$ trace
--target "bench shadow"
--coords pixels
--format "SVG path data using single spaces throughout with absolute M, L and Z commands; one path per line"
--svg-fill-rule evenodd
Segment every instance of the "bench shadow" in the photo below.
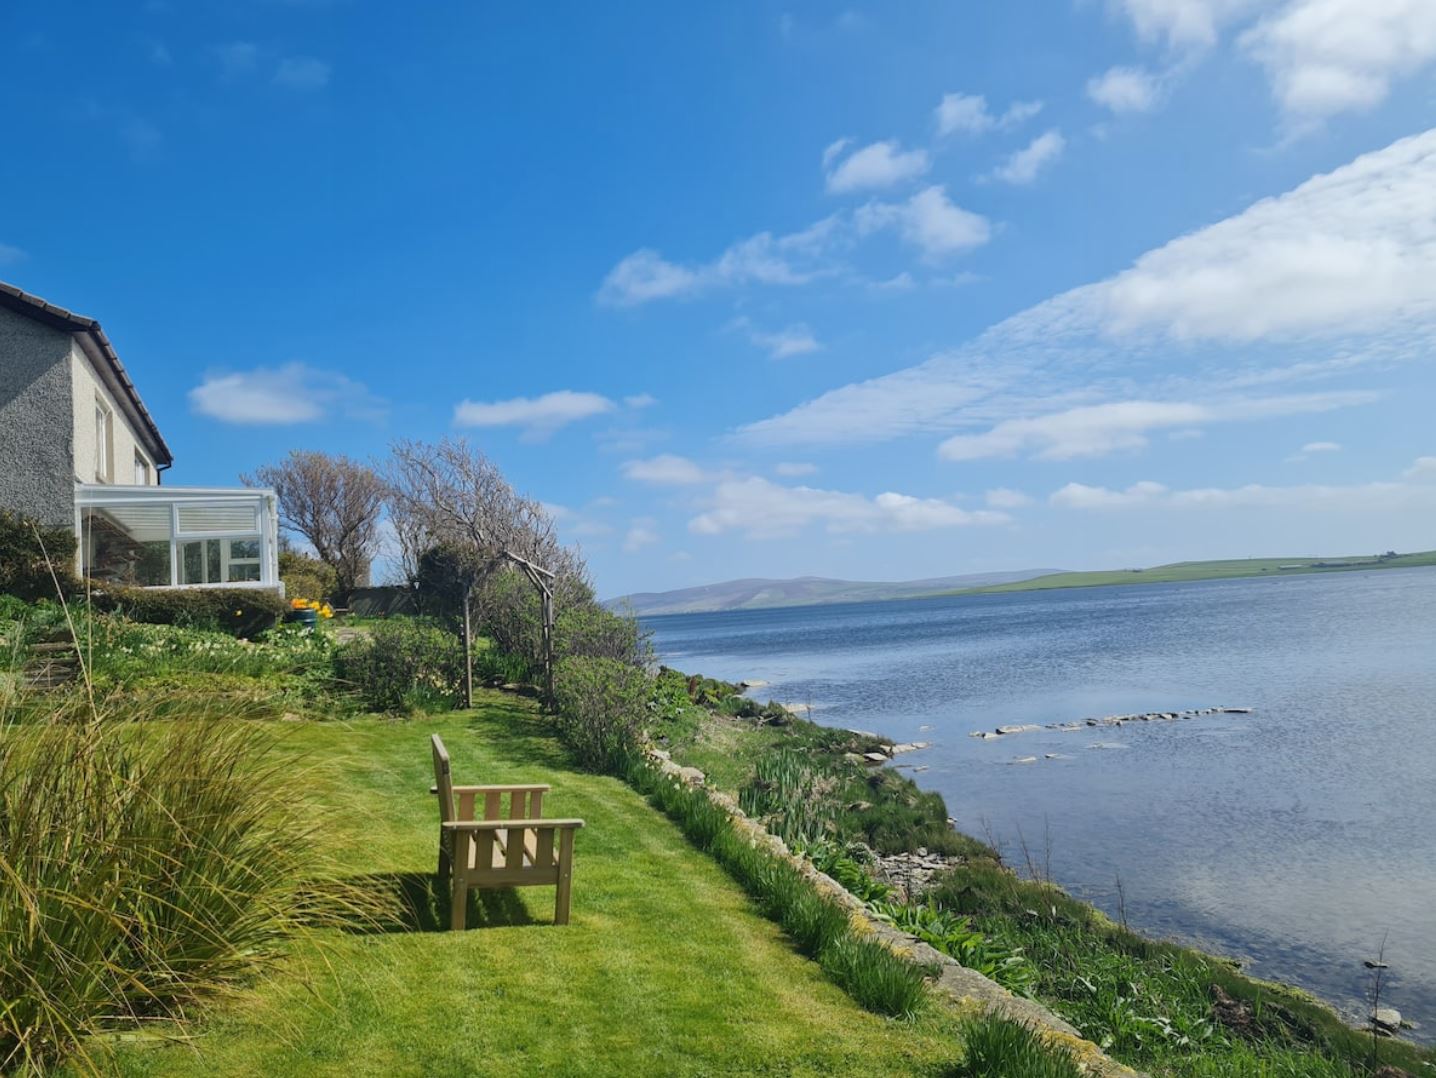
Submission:
M 450 931 L 451 898 L 447 886 L 440 884 L 434 874 L 422 872 L 391 872 L 346 878 L 342 885 L 372 913 L 343 920 L 338 927 L 349 934 L 368 935 Z M 468 891 L 467 929 L 521 926 L 544 923 L 533 919 L 513 888 Z

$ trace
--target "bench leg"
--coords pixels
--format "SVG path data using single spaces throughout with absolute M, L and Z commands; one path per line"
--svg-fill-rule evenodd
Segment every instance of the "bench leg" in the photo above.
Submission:
M 470 836 L 463 834 L 455 834 L 451 836 L 451 845 L 446 845 L 445 850 L 450 856 L 451 898 L 451 930 L 462 931 L 466 926 L 466 912 L 468 885 L 466 870 L 468 863 L 468 844 L 471 840 Z
M 438 853 L 437 878 L 440 884 L 448 881 L 451 868 L 451 859 L 450 849 L 451 839 L 441 836 Z
M 569 923 L 572 875 L 574 832 L 566 828 L 561 835 L 558 865 L 558 878 L 556 890 L 554 924 L 565 925 Z

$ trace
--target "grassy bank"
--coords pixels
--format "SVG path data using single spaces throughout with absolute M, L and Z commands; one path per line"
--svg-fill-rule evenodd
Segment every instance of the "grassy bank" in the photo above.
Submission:
M 127 1036 L 118 1046 L 118 1070 L 127 1075 L 250 1074 L 469 1074 L 494 1072 L 573 1074 L 941 1074 L 957 1054 L 956 1024 L 938 1011 L 901 1023 L 864 1012 L 763 915 L 723 871 L 620 780 L 577 771 L 526 699 L 486 692 L 476 710 L 424 721 L 273 724 L 283 748 L 308 769 L 321 811 L 319 837 L 338 862 L 378 891 L 399 891 L 409 899 L 409 915 L 381 932 L 326 932 L 305 943 L 284 972 L 212 1009 L 184 1045 Z M 430 893 L 437 826 L 426 738 L 434 731 L 445 737 L 460 781 L 546 781 L 554 785 L 545 811 L 588 821 L 577 846 L 572 924 L 551 927 L 552 890 L 543 888 L 486 894 L 470 915 L 471 931 L 448 934 L 443 900 Z
M 1145 568 L 1055 573 L 1018 582 L 940 593 L 944 595 L 999 593 L 1149 583 L 1167 583 L 1253 577 L 1279 578 L 1297 575 L 1415 567 L 1436 565 L 1436 550 L 1388 556 L 1357 555 L 1342 557 L 1307 557 L 1261 558 L 1184 562 Z
M 669 706 L 652 729 L 678 762 L 706 770 L 709 780 L 733 792 L 784 837 L 823 838 L 854 853 L 842 870 L 851 872 L 862 859 L 860 842 L 882 853 L 924 846 L 960 859 L 926 896 L 922 917 L 954 946 L 941 949 L 1048 1005 L 1116 1058 L 1155 1075 L 1351 1078 L 1391 1065 L 1411 1074 L 1429 1074 L 1436 1065 L 1436 1052 L 1396 1040 L 1373 1041 L 1370 1034 L 1348 1028 L 1332 1010 L 1299 990 L 1246 978 L 1232 963 L 1175 944 L 1146 940 L 1046 883 L 1018 878 L 989 846 L 948 829 L 941 799 L 891 771 L 858 763 L 849 754 L 868 750 L 882 740 L 825 728 L 791 717 L 781 720 L 723 697 L 715 682 L 689 706 Z M 934 843 L 932 833 L 939 820 L 948 838 Z M 794 778 L 795 760 L 806 774 Z

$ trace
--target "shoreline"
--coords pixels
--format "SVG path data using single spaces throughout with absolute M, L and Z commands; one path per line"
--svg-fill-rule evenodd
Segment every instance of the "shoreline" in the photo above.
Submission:
M 1164 939 L 1145 937 L 1137 924 L 1128 929 L 1123 913 L 1115 920 L 1094 904 L 1049 879 L 1021 879 L 996 848 L 961 830 L 939 792 L 917 785 L 922 770 L 920 741 L 901 744 L 886 735 L 831 726 L 737 692 L 765 688 L 756 680 L 730 684 L 736 702 L 719 702 L 683 734 L 677 723 L 660 733 L 659 741 L 678 763 L 704 771 L 722 789 L 741 799 L 752 791 L 749 772 L 761 773 L 792 752 L 858 784 L 869 783 L 875 792 L 840 804 L 839 837 L 871 824 L 885 796 L 915 798 L 935 805 L 948 844 L 933 840 L 905 849 L 880 849 L 878 841 L 858 842 L 855 851 L 873 876 L 921 902 L 949 902 L 955 886 L 942 877 L 953 872 L 972 900 L 955 911 L 971 919 L 974 928 L 1027 953 L 1040 974 L 1049 972 L 1043 951 L 1077 965 L 1074 974 L 1100 984 L 1100 970 L 1117 961 L 1145 963 L 1140 974 L 1123 975 L 1151 978 L 1142 991 L 1157 999 L 1165 989 L 1158 966 L 1195 967 L 1208 985 L 1199 1001 L 1187 1000 L 1209 1027 L 1226 1035 L 1266 1007 L 1289 1018 L 1290 1028 L 1327 1052 L 1338 1051 L 1335 1043 L 1371 1043 L 1370 1027 L 1335 1003 L 1289 980 L 1272 980 L 1242 972 L 1243 961 L 1188 935 Z M 1382 1050 L 1424 1067 L 1436 1062 L 1436 1051 L 1406 1038 L 1407 1029 L 1383 1030 Z M 1034 995 L 1099 1044 L 1104 1031 L 1083 1024 L 1081 1000 L 1064 999 L 1050 987 Z M 1068 945 L 1072 932 L 1090 952 L 1085 959 Z M 1141 1069 L 1145 1061 L 1114 1050 L 1115 1057 Z M 1233 719 L 1253 713 L 1251 708 L 1229 705 Z M 1142 721 L 1141 716 L 1109 716 L 1114 722 Z M 723 685 L 707 678 L 692 678 L 689 684 Z M 1024 730 L 995 735 L 1004 740 L 1022 736 Z M 1049 906 L 1052 917 L 1028 915 Z M 1191 711 L 1216 714 L 1217 708 Z

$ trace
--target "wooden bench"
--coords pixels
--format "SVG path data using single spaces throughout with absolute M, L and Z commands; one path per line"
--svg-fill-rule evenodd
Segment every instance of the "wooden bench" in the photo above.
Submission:
M 551 787 L 545 784 L 491 785 L 453 785 L 449 755 L 439 735 L 431 736 L 436 785 L 430 791 L 438 795 L 440 814 L 438 879 L 451 882 L 451 929 L 462 930 L 465 925 L 468 888 L 476 889 L 556 885 L 554 924 L 563 925 L 569 922 L 574 835 L 585 823 L 579 819 L 541 819 L 543 796 Z M 474 818 L 480 802 L 483 808 L 483 818 Z

